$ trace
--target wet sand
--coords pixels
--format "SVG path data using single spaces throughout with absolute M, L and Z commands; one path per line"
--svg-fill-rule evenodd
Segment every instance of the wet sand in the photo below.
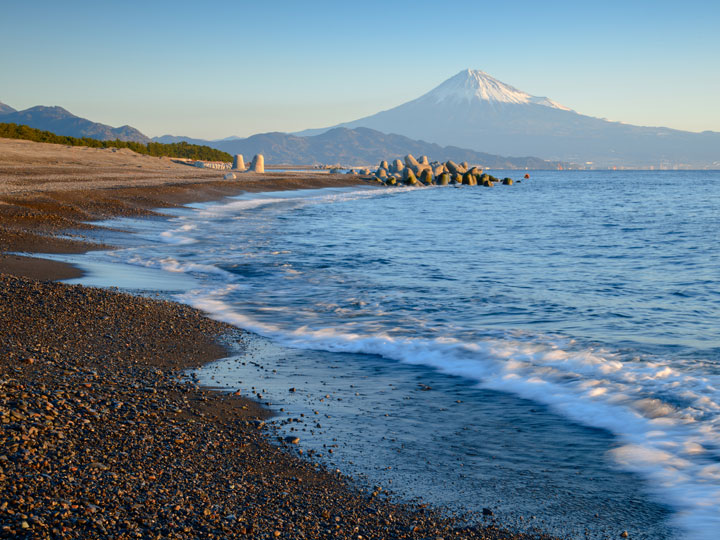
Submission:
M 185 306 L 122 293 L 45 281 L 70 277 L 78 271 L 68 265 L 12 255 L 7 252 L 81 252 L 96 246 L 83 242 L 82 231 L 94 227 L 85 222 L 112 217 L 153 215 L 153 208 L 220 198 L 240 192 L 355 185 L 363 181 L 357 177 L 300 174 L 240 175 L 241 181 L 223 181 L 221 171 L 205 171 L 130 153 L 0 140 L 0 421 L 0 537 L 15 538 L 491 538 L 531 538 L 505 532 L 488 517 L 473 524 L 426 508 L 395 503 L 378 490 L 364 490 L 340 475 L 299 457 L 291 442 L 279 441 L 262 421 L 271 413 L 244 396 L 223 394 L 194 386 L 180 377 L 181 371 L 226 356 L 228 340 L 242 348 L 244 332 L 211 320 Z

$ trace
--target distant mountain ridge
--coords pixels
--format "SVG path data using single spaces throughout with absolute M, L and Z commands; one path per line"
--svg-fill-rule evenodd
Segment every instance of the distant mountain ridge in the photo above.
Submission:
M 389 134 L 366 128 L 336 128 L 317 135 L 305 137 L 277 132 L 258 134 L 247 138 L 209 141 L 168 135 L 154 139 L 159 142 L 176 142 L 184 140 L 188 142 L 210 146 L 231 154 L 242 154 L 247 158 L 262 153 L 267 163 L 306 164 L 329 164 L 340 163 L 353 166 L 378 164 L 380 160 L 400 158 L 409 153 L 417 156 L 426 155 L 432 160 L 451 160 L 459 162 L 466 161 L 489 168 L 550 169 L 568 166 L 559 162 L 550 162 L 534 157 L 506 157 L 455 147 L 442 147 L 437 144 L 414 140 L 401 135 Z
M 20 111 L 0 103 L 0 122 L 26 125 L 33 128 L 51 132 L 56 134 L 80 138 L 88 137 L 100 140 L 116 140 L 148 143 L 151 139 L 136 129 L 127 125 L 115 128 L 105 124 L 94 122 L 74 115 L 62 107 L 54 106 L 50 107 L 44 106 L 36 106 Z
M 60 107 L 38 106 L 19 111 L 0 102 L 0 123 L 9 123 L 27 126 L 59 135 L 108 141 L 116 140 L 141 143 L 156 142 L 167 144 L 185 142 L 196 145 L 206 146 L 232 154 L 242 154 L 249 158 L 256 154 L 264 154 L 267 163 L 305 165 L 323 164 L 374 165 L 383 159 L 393 159 L 407 154 L 426 155 L 433 160 L 443 160 L 466 161 L 492 168 L 533 168 L 548 169 L 566 165 L 558 162 L 549 162 L 536 157 L 507 157 L 456 147 L 446 147 L 394 134 L 386 134 L 367 128 L 350 129 L 342 128 L 328 130 L 316 136 L 305 137 L 279 132 L 258 134 L 247 138 L 230 137 L 219 140 L 207 140 L 189 137 L 165 135 L 151 139 L 130 125 L 116 128 L 79 117 Z
M 17 111 L 13 108 L 1 102 L 0 103 L 0 115 L 9 114 Z
M 159 137 L 153 137 L 151 141 L 167 144 L 182 142 L 187 142 L 193 144 L 210 145 L 210 143 L 215 143 L 220 141 L 218 140 L 207 140 L 189 137 L 168 135 L 164 135 Z
M 660 127 L 645 127 L 604 120 L 580 114 L 545 97 L 532 96 L 500 81 L 481 71 L 468 69 L 460 72 L 419 98 L 373 115 L 327 128 L 302 131 L 295 134 L 302 136 L 316 135 L 336 127 L 358 128 L 366 127 L 385 133 L 394 133 L 439 144 L 478 149 L 495 154 L 508 155 L 535 155 L 550 159 L 603 166 L 657 166 L 720 167 L 720 132 L 695 133 Z

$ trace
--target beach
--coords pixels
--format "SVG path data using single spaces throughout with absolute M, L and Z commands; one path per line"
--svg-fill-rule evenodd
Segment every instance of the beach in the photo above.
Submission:
M 201 312 L 182 305 L 119 292 L 51 282 L 81 275 L 74 266 L 10 253 L 80 253 L 99 246 L 85 241 L 82 233 L 96 227 L 88 222 L 117 217 L 151 217 L 153 209 L 214 200 L 244 192 L 355 186 L 365 182 L 357 176 L 298 173 L 241 174 L 236 182 L 223 180 L 221 171 L 204 170 L 130 152 L 0 140 L 0 329 L 2 348 L 2 378 L 0 410 L 3 426 L 0 459 L 0 536 L 10 538 L 448 538 L 543 538 L 507 532 L 489 516 L 469 522 L 428 507 L 398 503 L 378 488 L 360 488 L 350 479 L 299 456 L 292 441 L 278 440 L 263 422 L 274 412 L 244 395 L 201 388 L 182 377 L 182 372 L 226 356 L 228 343 L 240 348 L 247 335 L 233 326 L 207 319 Z

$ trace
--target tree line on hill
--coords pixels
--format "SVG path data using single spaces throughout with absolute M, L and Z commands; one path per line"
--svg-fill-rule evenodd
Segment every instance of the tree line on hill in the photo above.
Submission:
M 226 152 L 206 146 L 191 144 L 186 142 L 166 143 L 151 142 L 144 144 L 139 142 L 115 140 L 99 140 L 86 137 L 80 138 L 58 135 L 51 132 L 35 129 L 27 126 L 10 123 L 0 123 L 0 138 L 20 139 L 40 142 L 73 146 L 85 146 L 95 148 L 126 148 L 138 153 L 158 157 L 171 157 L 207 161 L 232 161 L 232 156 Z

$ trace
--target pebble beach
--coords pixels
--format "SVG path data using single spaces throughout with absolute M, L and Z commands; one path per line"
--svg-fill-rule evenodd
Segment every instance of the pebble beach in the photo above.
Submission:
M 224 357 L 229 343 L 241 348 L 246 335 L 237 328 L 208 319 L 197 310 L 175 303 L 53 281 L 77 276 L 80 271 L 66 264 L 15 254 L 82 252 L 97 246 L 84 241 L 82 232 L 94 226 L 87 223 L 116 216 L 152 216 L 154 208 L 218 199 L 241 192 L 353 185 L 364 181 L 356 176 L 277 173 L 241 176 L 237 182 L 223 181 L 219 171 L 200 171 L 162 159 L 106 150 L 67 148 L 56 145 L 0 140 L 0 451 L 0 537 L 9 538 L 429 538 L 550 538 L 541 534 L 509 533 L 489 515 L 468 519 L 422 505 L 402 503 L 378 489 L 357 486 L 356 482 L 301 455 L 291 441 L 280 440 L 264 421 L 274 413 L 246 396 L 199 387 L 182 375 L 184 371 Z

